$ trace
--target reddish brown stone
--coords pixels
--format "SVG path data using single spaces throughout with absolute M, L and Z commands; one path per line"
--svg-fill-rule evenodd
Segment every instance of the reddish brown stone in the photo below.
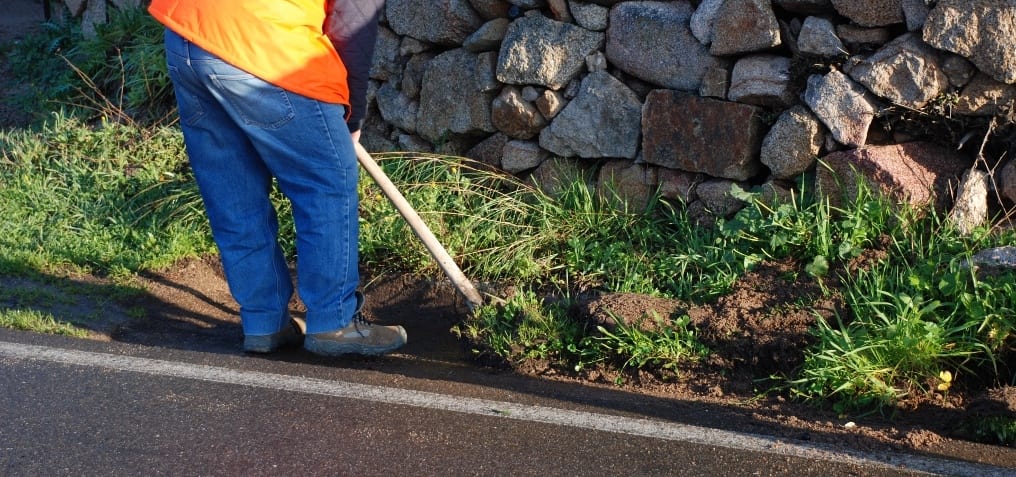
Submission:
M 658 181 L 655 168 L 622 160 L 609 160 L 602 166 L 597 183 L 597 194 L 608 203 L 620 210 L 625 210 L 631 212 L 640 212 L 645 209 Z
M 700 172 L 711 176 L 736 180 L 746 180 L 758 174 L 762 169 L 759 154 L 765 132 L 761 117 L 761 109 L 754 106 L 699 97 L 672 90 L 654 90 L 647 95 L 642 118 L 644 160 L 648 163 L 691 172 Z
M 659 192 L 662 197 L 669 199 L 678 199 L 685 203 L 691 202 L 695 185 L 703 180 L 699 174 L 670 169 L 662 168 L 658 170 Z
M 880 192 L 897 201 L 920 207 L 931 205 L 942 212 L 947 209 L 951 200 L 951 193 L 964 171 L 971 166 L 973 161 L 950 149 L 923 142 L 910 142 L 902 144 L 881 146 L 868 146 L 856 149 L 831 153 L 820 159 L 825 165 L 816 168 L 816 190 L 834 205 L 841 205 L 856 200 L 858 179 L 863 178 L 875 192 Z

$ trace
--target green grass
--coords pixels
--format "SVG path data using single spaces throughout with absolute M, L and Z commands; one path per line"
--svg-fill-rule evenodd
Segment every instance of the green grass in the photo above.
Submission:
M 428 154 L 389 154 L 377 156 L 379 163 L 450 253 L 465 271 L 473 275 L 490 279 L 513 277 L 524 280 L 544 275 L 551 265 L 545 252 L 547 236 L 538 233 L 541 204 L 538 193 L 511 177 L 481 170 L 468 160 Z M 430 272 L 438 272 L 423 247 L 380 190 L 367 176 L 361 180 L 361 250 L 367 263 L 381 267 L 394 266 Z
M 1011 235 L 989 235 L 984 230 L 966 238 L 931 214 L 888 230 L 891 238 L 887 259 L 873 267 L 843 278 L 849 316 L 839 316 L 834 324 L 820 319 L 814 332 L 818 343 L 807 353 L 805 365 L 792 385 L 793 391 L 806 399 L 832 402 L 837 409 L 846 411 L 875 407 L 889 407 L 901 398 L 934 392 L 927 384 L 943 371 L 949 371 L 960 381 L 982 382 L 980 376 L 993 375 L 1003 383 L 1009 379 L 997 373 L 1009 367 L 998 361 L 1012 349 L 1016 277 L 1010 273 L 982 279 L 966 264 L 970 256 L 977 249 L 1014 243 Z
M 163 267 L 183 257 L 214 251 L 204 219 L 195 209 L 199 204 L 191 203 L 192 215 L 181 215 L 179 209 L 166 207 L 164 196 L 195 187 L 187 177 L 185 156 L 179 131 L 166 127 L 142 129 L 129 125 L 105 122 L 92 126 L 65 114 L 56 114 L 40 131 L 0 131 L 0 217 L 0 253 L 8 264 L 28 264 L 37 269 L 68 267 L 79 271 L 110 275 Z
M 567 367 L 575 350 L 568 347 L 581 340 L 584 334 L 583 325 L 566 315 L 566 302 L 547 304 L 533 291 L 525 291 L 509 298 L 503 306 L 486 306 L 479 309 L 472 318 L 456 326 L 452 332 L 481 347 L 472 349 L 476 356 L 496 357 L 510 363 L 531 359 L 548 360 Z
M 625 324 L 619 320 L 616 328 L 612 331 L 602 326 L 597 327 L 599 334 L 591 339 L 607 359 L 612 358 L 621 363 L 622 370 L 627 368 L 644 369 L 661 369 L 678 373 L 681 365 L 708 355 L 709 350 L 697 341 L 688 316 L 682 316 L 673 320 L 664 320 L 660 317 L 652 316 L 656 326 L 651 331 L 644 329 L 638 324 Z
M 979 416 L 966 420 L 960 427 L 958 431 L 960 435 L 966 436 L 969 439 L 974 441 L 997 445 L 1016 446 L 1016 417 L 1010 416 L 999 415 L 997 416 Z
M 65 335 L 84 338 L 89 335 L 87 330 L 57 319 L 53 315 L 35 310 L 13 309 L 0 309 L 0 327 L 37 332 L 38 333 Z
M 382 157 L 381 164 L 471 276 L 480 280 L 514 281 L 520 285 L 552 285 L 564 291 L 576 286 L 672 297 L 702 304 L 723 295 L 731 283 L 759 262 L 788 256 L 807 257 L 805 271 L 819 281 L 832 279 L 844 262 L 873 247 L 886 247 L 884 263 L 851 276 L 838 276 L 850 312 L 830 323 L 821 319 L 814 331 L 817 345 L 807 351 L 804 367 L 787 381 L 796 396 L 846 409 L 890 406 L 903 396 L 928 392 L 926 380 L 943 370 L 953 371 L 959 380 L 994 369 L 1013 342 L 1016 279 L 1010 274 L 980 279 L 962 261 L 980 248 L 1013 243 L 1012 235 L 981 233 L 962 237 L 932 214 L 921 217 L 896 210 L 882 199 L 867 196 L 840 211 L 821 202 L 769 204 L 750 196 L 751 205 L 716 229 L 694 228 L 679 205 L 658 202 L 647 215 L 611 208 L 578 180 L 559 197 L 550 197 L 510 177 L 476 168 L 461 158 L 415 155 Z M 133 273 L 163 267 L 181 258 L 215 251 L 188 168 L 179 133 L 175 128 L 103 122 L 88 124 L 67 114 L 56 114 L 38 131 L 5 131 L 0 136 L 3 152 L 0 168 L 0 252 L 4 257 L 0 274 L 65 271 L 129 278 Z M 652 335 L 636 328 L 593 329 L 529 295 L 520 302 L 482 312 L 459 328 L 481 351 L 511 362 L 527 359 L 547 359 L 563 369 L 580 369 L 595 364 L 612 364 L 620 368 L 673 369 L 702 355 L 693 327 L 677 318 Z M 405 224 L 368 178 L 361 182 L 364 262 L 389 269 L 436 275 L 440 273 Z M 291 244 L 291 225 L 284 225 L 284 240 Z M 284 219 L 288 203 L 276 194 Z
M 29 91 L 15 103 L 29 111 L 41 109 L 37 105 L 43 105 L 42 111 L 56 109 L 70 105 L 92 116 L 114 117 L 119 121 L 159 121 L 171 119 L 175 104 L 170 80 L 167 73 L 162 44 L 164 28 L 141 8 L 110 9 L 108 23 L 97 25 L 95 38 L 83 39 L 79 24 L 70 21 L 45 23 L 40 33 L 28 36 L 9 48 L 11 71 Z

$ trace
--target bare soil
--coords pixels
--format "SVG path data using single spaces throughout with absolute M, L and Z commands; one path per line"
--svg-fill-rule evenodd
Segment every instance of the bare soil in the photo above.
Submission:
M 510 368 L 486 369 L 506 382 L 513 376 L 529 376 L 548 383 L 566 383 L 604 396 L 623 390 L 627 395 L 679 405 L 683 422 L 778 435 L 795 440 L 822 441 L 864 449 L 869 447 L 905 449 L 1016 468 L 1016 449 L 970 442 L 957 432 L 972 416 L 1011 415 L 1016 411 L 1016 387 L 1002 387 L 977 391 L 954 389 L 947 395 L 919 396 L 889 416 L 845 417 L 789 399 L 785 392 L 769 392 L 768 376 L 789 374 L 802 363 L 802 350 L 813 341 L 807 330 L 815 322 L 815 311 L 829 317 L 842 305 L 836 298 L 823 298 L 814 281 L 795 276 L 800 265 L 787 261 L 764 264 L 738 281 L 731 294 L 708 306 L 691 306 L 677 301 L 632 294 L 587 294 L 572 310 L 577 318 L 610 326 L 614 316 L 637 322 L 652 311 L 663 318 L 687 314 L 712 353 L 710 358 L 671 373 L 628 372 L 620 385 L 614 372 L 596 368 L 575 374 L 541 362 L 525 362 Z M 95 339 L 217 352 L 239 352 L 242 337 L 236 309 L 216 257 L 183 260 L 169 269 L 145 275 L 134 284 L 145 291 L 122 300 L 105 300 L 108 290 L 118 286 L 96 275 L 35 278 L 0 276 L 0 289 L 13 290 L 49 289 L 58 291 L 66 298 L 41 310 L 91 329 Z M 409 275 L 378 275 L 363 269 L 366 317 L 377 322 L 402 324 L 407 330 L 410 342 L 391 359 L 407 358 L 421 363 L 440 363 L 481 368 L 490 364 L 474 362 L 469 343 L 459 342 L 450 331 L 469 311 L 448 282 Z M 36 0 L 5 1 L 5 15 L 0 18 L 0 44 L 37 27 L 42 18 L 42 5 Z M 10 82 L 4 60 L 0 60 L 0 128 L 22 127 L 30 118 L 7 101 L 19 86 Z M 300 302 L 294 299 L 291 312 L 298 316 L 303 312 Z M 19 308 L 24 304 L 0 301 L 0 308 Z M 356 365 L 356 361 L 339 360 L 336 365 Z M 385 366 L 384 359 L 371 365 Z

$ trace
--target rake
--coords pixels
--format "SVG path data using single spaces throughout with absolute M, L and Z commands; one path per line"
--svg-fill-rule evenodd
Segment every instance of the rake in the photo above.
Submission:
M 365 149 L 358 143 L 354 142 L 357 158 L 361 165 L 379 186 L 384 194 L 395 207 L 424 245 L 445 274 L 451 281 L 453 285 L 465 298 L 470 313 L 483 304 L 483 299 L 472 283 L 464 274 L 408 201 Z

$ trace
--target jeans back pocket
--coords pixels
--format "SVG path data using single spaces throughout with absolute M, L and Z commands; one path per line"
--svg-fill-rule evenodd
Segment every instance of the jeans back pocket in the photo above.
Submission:
M 216 88 L 220 91 L 228 105 L 246 124 L 263 129 L 278 129 L 296 116 L 287 91 L 264 81 L 253 75 L 245 73 L 237 74 L 214 74 L 209 76 Z

